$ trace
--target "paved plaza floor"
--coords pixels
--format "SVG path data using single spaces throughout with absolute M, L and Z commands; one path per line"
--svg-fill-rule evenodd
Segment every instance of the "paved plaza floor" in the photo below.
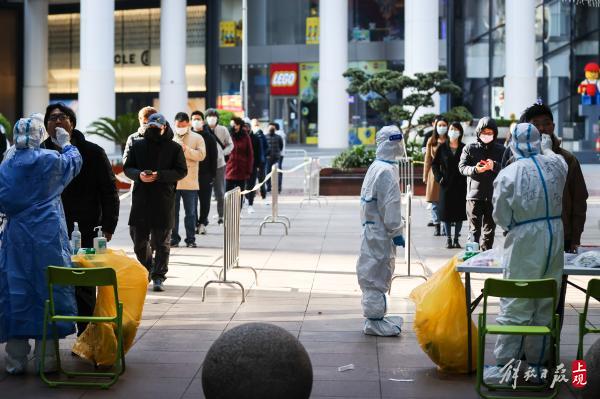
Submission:
M 231 275 L 249 288 L 246 303 L 240 303 L 240 290 L 234 286 L 212 286 L 208 288 L 206 302 L 202 303 L 202 285 L 217 276 L 222 259 L 222 228 L 212 223 L 206 236 L 197 236 L 197 249 L 177 248 L 172 250 L 165 293 L 148 292 L 141 325 L 134 345 L 126 356 L 128 369 L 118 383 L 108 391 L 47 388 L 36 375 L 8 376 L 4 371 L 4 347 L 0 344 L 0 399 L 50 398 L 171 398 L 194 399 L 203 398 L 201 383 L 202 362 L 211 344 L 222 332 L 244 323 L 258 321 L 277 324 L 298 337 L 310 355 L 314 373 L 312 398 L 476 398 L 473 376 L 441 374 L 420 348 L 413 331 L 414 305 L 408 298 L 409 292 L 423 281 L 419 278 L 395 280 L 389 312 L 403 316 L 405 324 L 401 336 L 396 338 L 381 338 L 362 335 L 363 320 L 355 268 L 360 243 L 359 202 L 356 198 L 330 198 L 328 205 L 305 204 L 301 209 L 299 196 L 284 196 L 279 211 L 292 219 L 289 235 L 284 235 L 282 226 L 270 225 L 258 236 L 258 224 L 271 210 L 258 198 L 254 215 L 248 215 L 244 209 L 241 224 L 241 265 L 253 266 L 258 272 L 258 284 L 254 283 L 252 273 L 245 270 L 235 270 Z M 415 265 L 420 262 L 431 272 L 436 272 L 457 250 L 444 249 L 445 239 L 432 236 L 432 229 L 425 226 L 428 219 L 425 200 L 418 198 L 414 199 L 413 231 L 413 274 L 423 271 Z M 570 287 L 568 291 L 561 347 L 561 355 L 568 369 L 576 354 L 577 310 L 582 308 L 583 295 Z M 133 256 L 127 225 L 130 201 L 125 199 L 122 203 L 120 223 L 110 247 L 124 250 Z M 590 202 L 584 243 L 600 243 L 600 199 L 594 198 Z M 68 354 L 74 338 L 62 341 L 62 354 L 68 364 L 83 363 Z M 591 318 L 593 323 L 600 326 L 600 305 L 595 305 Z M 485 275 L 474 278 L 474 292 L 480 292 Z M 488 364 L 492 362 L 493 340 L 489 340 L 487 351 Z M 406 272 L 401 253 L 397 263 L 397 273 Z M 337 367 L 354 363 L 354 370 L 339 372 Z M 560 398 L 574 397 L 566 388 Z M 592 337 L 585 341 L 588 346 L 594 341 Z M 503 236 L 497 231 L 498 245 Z M 586 279 L 576 278 L 580 283 L 585 284 Z M 465 230 L 461 242 L 465 242 Z

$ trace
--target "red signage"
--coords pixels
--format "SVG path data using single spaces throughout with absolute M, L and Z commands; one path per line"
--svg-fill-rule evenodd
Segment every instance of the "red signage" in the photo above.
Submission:
M 572 386 L 576 389 L 583 389 L 587 384 L 587 377 L 586 362 L 582 360 L 574 360 L 572 363 Z
M 298 96 L 299 81 L 298 64 L 271 64 L 270 71 L 270 83 L 271 95 Z

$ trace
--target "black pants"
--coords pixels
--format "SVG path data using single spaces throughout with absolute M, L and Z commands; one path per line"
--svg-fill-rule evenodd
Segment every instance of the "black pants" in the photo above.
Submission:
M 259 183 L 263 181 L 266 175 L 265 168 L 266 170 L 266 165 L 263 163 L 258 169 L 257 175 Z M 267 189 L 266 188 L 266 184 L 263 184 L 260 188 L 260 194 L 262 199 L 266 198 Z
M 470 241 L 479 243 L 482 251 L 492 249 L 494 240 L 496 225 L 492 217 L 493 207 L 491 201 L 475 200 L 467 200 L 466 205 L 467 216 L 469 221 L 469 229 L 470 233 L 469 237 Z
M 96 287 L 92 286 L 76 286 L 75 291 L 78 314 L 78 316 L 93 316 L 94 309 L 96 304 Z M 87 248 L 93 248 L 93 239 L 96 235 L 92 231 L 82 235 L 82 247 Z M 84 331 L 88 324 L 87 322 L 77 322 L 77 336 L 80 336 Z
M 160 279 L 163 282 L 166 278 L 166 274 L 168 271 L 168 266 L 170 251 L 170 247 L 171 229 L 153 229 L 141 226 L 130 226 L 130 233 L 134 246 L 134 251 L 139 262 L 146 267 L 150 274 L 152 280 Z
M 226 180 L 226 192 L 231 190 L 235 188 L 235 187 L 239 187 L 242 192 L 245 188 L 245 185 L 246 181 L 244 180 Z M 243 206 L 243 196 L 241 196 L 240 208 L 241 207 Z
M 248 189 L 252 189 L 256 183 L 258 175 L 258 168 L 254 168 L 253 172 L 250 178 L 246 181 L 246 186 L 244 186 Z M 253 206 L 254 198 L 256 193 L 257 192 L 253 191 L 247 194 L 246 193 L 246 198 L 248 201 L 249 206 Z
M 200 188 L 198 193 L 199 203 L 198 224 L 201 224 L 205 226 L 209 225 L 208 217 L 210 210 L 212 190 L 213 178 L 210 176 L 205 176 L 199 175 L 199 184 Z

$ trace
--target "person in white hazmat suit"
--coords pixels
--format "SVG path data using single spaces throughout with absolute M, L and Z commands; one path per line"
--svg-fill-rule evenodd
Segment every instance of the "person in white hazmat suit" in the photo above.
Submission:
M 550 136 L 541 134 L 531 123 L 520 123 L 514 128 L 509 145 L 517 161 L 501 171 L 494 182 L 493 203 L 493 219 L 507 233 L 504 244 L 502 259 L 505 279 L 535 279 L 552 278 L 557 281 L 559 292 L 564 264 L 564 235 L 561 217 L 563 191 L 567 174 L 567 165 L 563 157 L 554 153 Z M 549 360 L 550 350 L 546 337 L 528 337 L 513 335 L 499 335 L 494 350 L 497 366 L 489 367 L 484 371 L 484 379 L 490 383 L 502 378 L 502 368 L 513 359 L 517 363 L 524 354 L 529 366 L 536 368 L 540 377 L 540 367 Z M 555 311 L 550 299 L 537 300 L 510 298 L 501 298 L 497 322 L 502 325 L 548 325 Z
M 401 195 L 399 187 L 399 172 L 396 158 L 405 154 L 403 135 L 397 126 L 385 126 L 376 134 L 376 159 L 370 166 L 365 176 L 361 190 L 361 219 L 362 227 L 360 255 L 356 265 L 358 281 L 363 293 L 362 298 L 363 314 L 366 318 L 363 330 L 364 334 L 383 336 L 399 336 L 403 319 L 398 316 L 386 317 L 387 307 L 386 293 L 389 291 L 395 266 L 396 246 L 404 246 L 404 239 L 402 235 L 403 222 L 401 216 Z

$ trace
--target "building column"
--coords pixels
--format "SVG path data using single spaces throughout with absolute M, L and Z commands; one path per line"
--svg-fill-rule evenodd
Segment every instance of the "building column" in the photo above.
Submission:
M 404 74 L 408 76 L 414 76 L 415 73 L 425 73 L 439 70 L 439 0 L 405 0 L 405 29 L 404 52 L 404 64 L 405 62 Z M 415 121 L 422 115 L 426 113 L 439 113 L 439 95 L 434 95 L 434 107 L 425 108 L 421 108 L 415 116 Z
M 187 86 L 185 70 L 186 64 L 186 0 L 162 0 L 161 5 L 160 57 L 161 67 L 160 96 L 160 111 L 171 124 L 177 112 L 187 112 Z
M 509 120 L 513 113 L 517 120 L 523 111 L 537 100 L 537 86 L 535 52 L 535 0 L 506 0 L 506 40 L 505 49 L 506 75 L 504 79 L 504 117 Z
M 49 100 L 48 85 L 48 0 L 26 0 L 24 4 L 24 61 L 23 116 L 27 116 L 37 112 L 44 112 Z
M 342 76 L 348 66 L 348 2 L 344 0 L 329 0 L 320 2 L 319 10 L 320 18 L 319 61 L 320 67 L 318 87 L 318 138 L 319 148 L 348 148 L 349 113 L 348 94 L 346 90 L 348 81 Z
M 80 62 L 77 129 L 85 133 L 87 127 L 93 122 L 103 117 L 115 118 L 115 81 L 114 58 L 114 1 L 90 0 L 81 0 L 80 7 Z M 103 147 L 108 154 L 113 154 L 115 150 L 115 143 L 95 135 L 89 135 L 87 138 Z

